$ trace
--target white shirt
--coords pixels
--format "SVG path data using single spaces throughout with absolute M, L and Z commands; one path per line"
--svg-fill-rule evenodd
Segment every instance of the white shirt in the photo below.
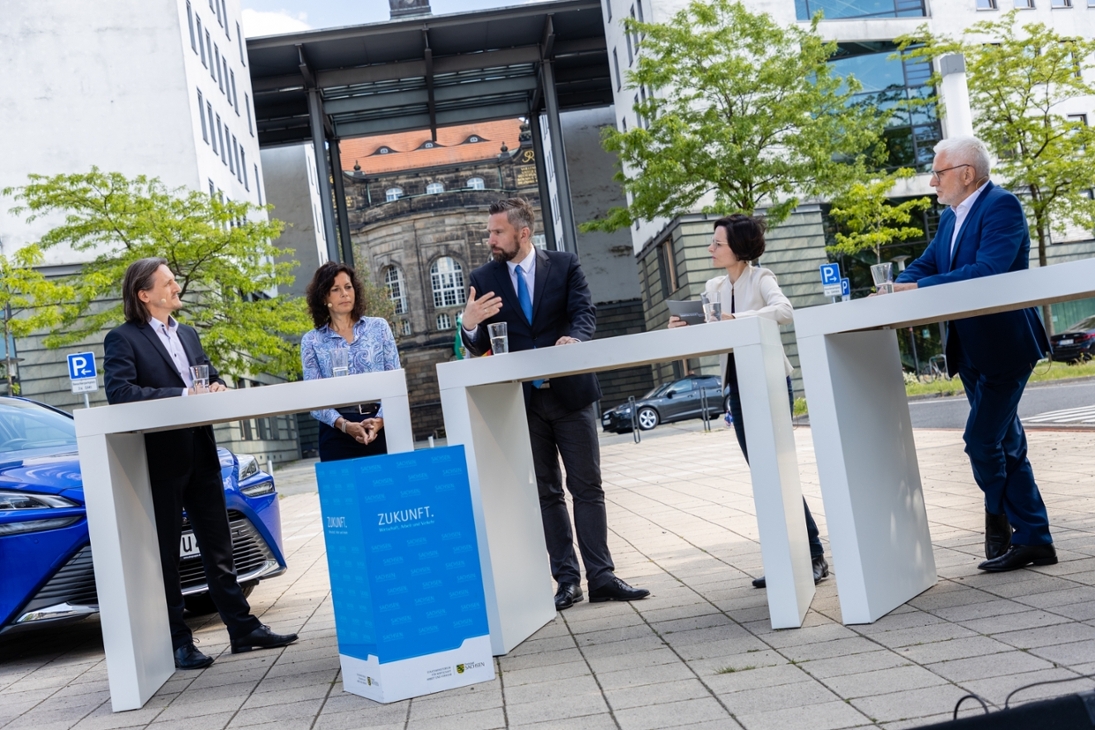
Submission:
M 518 262 L 510 261 L 506 262 L 511 283 L 514 288 L 515 294 L 518 292 L 516 267 L 520 265 L 522 270 L 522 274 L 528 289 L 530 301 L 534 301 L 535 274 L 536 260 L 536 249 L 534 246 L 532 250 L 523 260 Z M 476 340 L 477 329 L 469 329 L 463 326 L 463 331 L 472 341 Z
M 950 245 L 950 255 L 953 260 L 955 245 L 961 228 L 970 210 L 977 199 L 989 182 L 986 182 L 956 206 L 952 206 L 956 217 Z
M 186 396 L 193 383 L 188 359 L 178 334 L 178 322 L 171 316 L 166 325 L 154 318 L 149 317 L 149 325 L 157 335 L 171 357 L 176 369 L 186 386 L 181 395 Z

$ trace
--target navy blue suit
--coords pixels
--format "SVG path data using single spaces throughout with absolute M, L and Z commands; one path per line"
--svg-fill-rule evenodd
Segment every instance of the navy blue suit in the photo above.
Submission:
M 984 493 L 986 512 L 1006 515 L 1015 531 L 1011 541 L 1018 545 L 1042 545 L 1052 543 L 1047 514 L 1027 457 L 1027 440 L 1017 414 L 1018 404 L 1035 363 L 1049 351 L 1049 343 L 1036 310 L 1029 308 L 947 322 L 945 349 L 949 373 L 961 377 L 971 408 L 964 437 L 975 480 Z M 1017 197 L 989 182 L 976 199 L 960 229 L 951 255 L 951 242 L 956 216 L 950 207 L 941 216 L 938 231 L 925 252 L 897 277 L 897 282 L 916 282 L 920 288 L 1029 268 L 1030 239 L 1026 219 Z
M 560 583 L 580 584 L 580 574 L 559 466 L 560 456 L 566 471 L 566 484 L 574 503 L 574 524 L 589 589 L 600 588 L 614 580 L 614 567 L 607 543 L 607 519 L 600 473 L 598 430 L 593 404 L 602 397 L 596 375 L 590 374 L 551 378 L 544 388 L 533 388 L 532 382 L 524 382 L 526 409 L 545 537 L 553 577 Z M 537 250 L 532 302 L 532 321 L 525 318 L 506 263 L 493 261 L 471 272 L 470 283 L 480 297 L 492 291 L 504 301 L 500 313 L 480 324 L 473 339 L 464 335 L 465 346 L 472 355 L 481 355 L 490 347 L 485 325 L 497 322 L 506 322 L 510 352 L 550 347 L 563 335 L 588 342 L 596 329 L 596 310 L 575 253 Z

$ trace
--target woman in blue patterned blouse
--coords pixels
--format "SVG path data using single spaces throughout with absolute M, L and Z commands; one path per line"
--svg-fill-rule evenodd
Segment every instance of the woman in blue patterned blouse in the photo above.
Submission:
M 304 380 L 333 377 L 332 356 L 336 350 L 348 350 L 349 374 L 399 369 L 400 363 L 393 335 L 387 321 L 382 318 L 364 316 L 363 285 L 351 267 L 329 261 L 317 269 L 306 291 L 306 299 L 316 328 L 304 335 L 301 341 L 301 352 Z M 319 423 L 319 453 L 321 462 L 387 453 L 382 413 L 377 403 L 337 409 L 327 409 L 310 412 Z

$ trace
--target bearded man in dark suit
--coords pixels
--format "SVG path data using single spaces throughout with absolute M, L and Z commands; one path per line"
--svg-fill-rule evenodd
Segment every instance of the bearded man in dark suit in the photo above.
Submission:
M 594 404 L 602 395 L 595 374 L 585 374 L 524 383 L 526 410 L 542 517 L 552 573 L 558 585 L 554 603 L 559 611 L 585 599 L 559 467 L 560 456 L 566 471 L 566 484 L 574 503 L 574 522 L 591 601 L 637 600 L 649 596 L 649 590 L 633 588 L 616 576 L 607 543 L 607 520 L 599 462 L 599 443 Z M 505 321 L 511 352 L 569 344 L 592 339 L 596 324 L 595 308 L 576 255 L 572 253 L 537 250 L 532 243 L 534 211 L 523 198 L 510 198 L 490 205 L 488 231 L 493 261 L 470 273 L 470 294 L 462 317 L 464 345 L 472 355 L 482 355 L 489 347 L 486 325 Z
M 230 530 L 215 438 L 211 425 L 146 434 L 145 441 L 164 584 L 176 668 L 199 669 L 215 661 L 195 648 L 191 631 L 185 622 L 179 570 L 180 546 L 183 510 L 190 522 L 198 544 L 211 597 L 229 631 L 232 653 L 287 645 L 297 639 L 296 634 L 277 635 L 253 616 L 236 578 Z M 108 333 L 105 340 L 105 388 L 109 404 L 192 396 L 227 390 L 204 351 L 194 328 L 177 323 L 171 314 L 181 307 L 180 288 L 164 258 L 146 258 L 129 265 L 121 287 L 126 322 Z M 190 366 L 205 365 L 209 368 L 209 387 L 194 389 Z

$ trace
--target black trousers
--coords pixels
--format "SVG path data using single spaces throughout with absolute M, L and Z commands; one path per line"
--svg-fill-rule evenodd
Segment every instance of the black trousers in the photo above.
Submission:
M 385 430 L 381 429 L 374 440 L 368 444 L 362 444 L 340 430 L 321 422 L 319 426 L 318 449 L 321 462 L 341 460 L 376 455 L 382 455 L 387 453 Z M 339 412 L 343 418 L 352 422 L 360 422 L 375 415 L 375 410 L 368 414 L 354 413 L 348 410 Z
M 740 447 L 747 462 L 749 461 L 743 416 L 740 397 L 740 391 L 737 380 L 734 358 L 732 352 L 729 357 L 726 381 L 729 390 L 730 410 L 732 417 L 735 434 Z M 824 556 L 824 549 L 819 537 L 819 530 L 806 501 L 803 499 L 806 526 L 811 556 L 815 558 Z M 789 402 L 792 414 L 794 401 L 791 380 L 788 375 L 787 381 Z
M 145 435 L 150 479 L 173 648 L 178 648 L 192 642 L 192 632 L 183 619 L 184 603 L 181 591 L 179 567 L 183 511 L 185 510 L 197 541 L 211 597 L 232 639 L 241 638 L 262 625 L 250 612 L 250 607 L 239 586 L 234 566 L 232 543 L 219 462 L 211 427 L 199 427 Z
M 560 456 L 566 471 L 566 485 L 574 504 L 574 526 L 589 589 L 601 588 L 614 578 L 614 566 L 607 544 L 607 519 L 599 462 L 598 428 L 592 404 L 575 411 L 568 411 L 550 389 L 533 389 L 527 412 L 533 459 L 545 536 L 552 574 L 557 582 L 580 583 L 581 574 L 574 546 L 574 536 L 563 490 Z

